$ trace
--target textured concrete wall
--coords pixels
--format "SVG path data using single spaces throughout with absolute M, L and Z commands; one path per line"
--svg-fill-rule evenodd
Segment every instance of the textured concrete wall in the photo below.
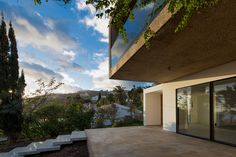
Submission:
M 171 131 L 176 132 L 176 89 L 188 86 L 195 85 L 208 82 L 219 80 L 226 78 L 235 77 L 236 75 L 236 62 L 231 62 L 226 64 L 213 68 L 191 75 L 182 78 L 175 81 L 158 85 L 144 90 L 144 95 L 145 99 L 144 104 L 144 111 L 145 109 L 144 115 L 145 119 L 154 119 L 155 117 L 153 112 L 160 113 L 155 110 L 157 109 L 152 102 L 150 104 L 148 99 L 150 94 L 152 93 L 159 92 L 163 93 L 163 129 Z M 155 99 L 151 96 L 150 97 L 151 99 Z M 154 117 L 149 117 L 149 116 L 153 116 Z M 148 113 L 150 112 L 151 114 Z
M 114 79 L 125 80 L 151 82 L 164 83 L 211 68 L 217 66 L 225 64 L 236 60 L 236 4 L 236 0 L 221 0 L 219 4 L 213 7 L 198 10 L 189 21 L 187 26 L 176 34 L 174 31 L 179 22 L 181 16 L 181 12 L 177 13 L 174 17 L 170 19 L 171 15 L 168 11 L 168 6 L 164 8 L 152 22 L 150 26 L 153 31 L 158 31 L 155 37 L 150 39 L 150 47 L 148 50 L 144 45 L 144 39 L 142 38 L 133 44 L 122 57 L 118 63 L 111 69 L 110 78 Z

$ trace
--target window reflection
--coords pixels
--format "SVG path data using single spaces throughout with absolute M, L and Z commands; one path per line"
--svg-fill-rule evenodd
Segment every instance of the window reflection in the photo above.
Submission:
M 146 6 L 141 9 L 139 8 L 133 11 L 133 13 L 135 18 L 136 19 L 132 20 L 129 19 L 125 22 L 124 27 L 126 31 L 128 42 L 125 42 L 122 38 L 121 34 L 118 34 L 118 36 L 116 40 L 112 46 L 111 51 L 111 65 L 112 67 L 119 61 L 122 56 L 127 50 L 138 38 L 144 31 L 148 24 L 154 19 L 161 9 L 156 12 L 154 13 L 156 14 L 152 14 L 154 10 L 160 7 L 164 6 L 165 2 L 168 2 L 165 0 L 157 0 L 153 2 Z M 140 3 L 140 1 L 139 1 L 136 3 Z
M 226 79 L 228 80 L 219 81 L 215 83 L 214 84 L 214 114 L 215 136 L 215 140 L 224 142 L 229 143 L 236 144 L 236 79 Z
M 207 84 L 203 84 L 201 85 L 200 85 L 178 89 L 177 94 L 177 105 L 179 113 L 179 118 L 178 116 L 179 122 L 179 132 L 182 133 L 186 134 L 205 138 L 209 138 L 209 119 L 210 121 L 209 112 L 209 85 Z

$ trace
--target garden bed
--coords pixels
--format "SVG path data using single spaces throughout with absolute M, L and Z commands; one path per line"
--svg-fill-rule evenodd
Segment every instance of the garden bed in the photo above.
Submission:
M 17 147 L 24 147 L 28 145 L 33 142 L 42 141 L 46 139 L 33 140 L 21 139 L 22 140 L 18 140 L 16 143 L 12 144 L 9 144 L 8 141 L 0 143 L 0 152 L 8 152 Z
M 89 155 L 87 147 L 87 143 L 86 141 L 82 141 L 80 142 L 76 142 L 70 145 L 67 145 L 61 146 L 61 150 L 59 151 L 43 153 L 36 155 L 26 156 L 29 157 L 89 157 Z

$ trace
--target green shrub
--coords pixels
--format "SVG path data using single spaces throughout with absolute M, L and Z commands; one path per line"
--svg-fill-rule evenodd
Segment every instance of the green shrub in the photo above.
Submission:
M 64 132 L 64 116 L 63 118 L 64 112 L 64 107 L 63 105 L 49 104 L 51 105 L 47 105 L 40 108 L 34 112 L 34 116 L 36 116 L 38 122 L 42 130 L 43 130 L 44 134 L 49 135 L 52 137 L 54 137 Z
M 40 123 L 38 121 L 37 117 L 33 114 L 24 114 L 24 119 L 22 127 L 22 134 L 21 132 L 22 138 L 36 139 L 34 138 L 42 138 L 46 136 L 47 136 L 41 127 Z
M 43 106 L 32 113 L 30 114 L 25 114 L 24 117 L 23 129 L 22 134 L 23 136 L 31 139 L 34 138 L 41 138 L 50 136 L 53 137 L 58 136 L 56 135 L 64 133 L 65 129 L 64 114 L 64 110 L 65 110 L 63 105 L 49 104 L 51 105 L 47 105 Z
M 65 114 L 66 130 L 69 132 L 76 130 L 82 130 L 86 129 L 91 128 L 92 120 L 93 122 L 94 111 L 90 109 L 86 109 L 83 105 L 79 104 L 73 104 L 67 107 Z
M 0 108 L 0 127 L 3 131 L 4 133 L 8 138 L 11 143 L 15 143 L 18 138 L 22 129 L 23 115 L 22 117 L 21 109 L 22 105 L 21 101 L 17 100 L 13 100 L 9 101 L 9 104 L 5 105 L 1 105 Z
M 0 129 L 0 137 L 3 137 L 4 135 L 3 130 Z
M 34 138 L 54 137 L 60 134 L 70 133 L 75 130 L 82 130 L 86 129 L 91 128 L 91 124 L 93 120 L 94 112 L 91 110 L 87 109 L 80 104 L 71 104 L 66 106 L 53 103 L 51 104 L 45 105 L 41 107 L 32 113 L 30 114 L 26 114 L 24 115 L 24 119 L 22 135 L 25 138 L 36 139 Z
M 106 127 L 104 126 L 104 122 L 106 119 L 106 113 L 105 109 L 101 108 L 98 108 L 95 114 L 95 127 L 98 128 L 102 128 Z
M 128 117 L 127 117 L 122 120 L 117 121 L 113 123 L 112 127 L 116 127 L 131 126 L 139 126 L 143 125 L 143 121 L 141 120 L 135 119 Z
M 95 124 L 96 128 L 102 128 L 107 127 L 109 126 L 105 126 L 104 123 L 106 121 L 111 121 L 109 122 L 114 123 L 116 119 L 117 108 L 116 107 L 114 104 L 109 105 L 103 106 L 98 108 L 96 113 L 95 116 Z

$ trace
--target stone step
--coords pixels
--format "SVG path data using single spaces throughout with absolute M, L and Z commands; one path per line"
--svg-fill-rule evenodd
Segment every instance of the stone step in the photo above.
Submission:
M 26 147 L 23 147 L 18 153 L 18 155 L 22 155 L 23 156 L 27 155 L 31 155 L 40 153 L 37 149 L 38 146 L 44 142 L 34 142 L 30 144 Z
M 25 157 L 23 156 L 17 155 L 12 152 L 7 152 L 5 153 L 0 153 L 0 157 Z
M 37 151 L 39 151 L 41 153 L 42 152 L 55 151 L 60 150 L 60 146 L 57 146 L 53 145 L 53 141 L 54 143 L 55 139 L 48 139 L 50 140 L 46 140 L 46 141 L 42 143 L 37 146 Z
M 9 152 L 8 151 L 8 155 L 7 153 L 8 157 L 23 157 L 17 153 L 22 149 L 23 148 L 25 147 L 18 147 L 16 148 L 15 148 Z M 7 157 L 7 156 L 6 155 L 6 157 Z
M 5 152 L 7 153 L 0 153 L 0 157 L 11 157 L 9 152 Z
M 87 137 L 85 131 L 73 131 L 71 134 L 71 140 L 74 141 L 82 141 L 87 140 Z
M 71 135 L 60 135 L 53 141 L 53 145 L 56 146 L 68 144 L 72 144 L 73 142 L 71 139 Z
M 30 155 L 39 154 L 42 152 L 56 151 L 60 150 L 60 146 L 63 145 L 67 144 L 71 144 L 75 141 L 82 141 L 87 140 L 87 137 L 85 132 L 83 131 L 74 131 L 69 135 L 60 135 L 55 139 L 49 139 L 45 141 L 37 142 L 33 142 L 27 146 L 25 147 L 19 147 L 15 148 L 9 152 L 1 153 L 0 152 L 0 157 L 23 157 L 27 155 Z

